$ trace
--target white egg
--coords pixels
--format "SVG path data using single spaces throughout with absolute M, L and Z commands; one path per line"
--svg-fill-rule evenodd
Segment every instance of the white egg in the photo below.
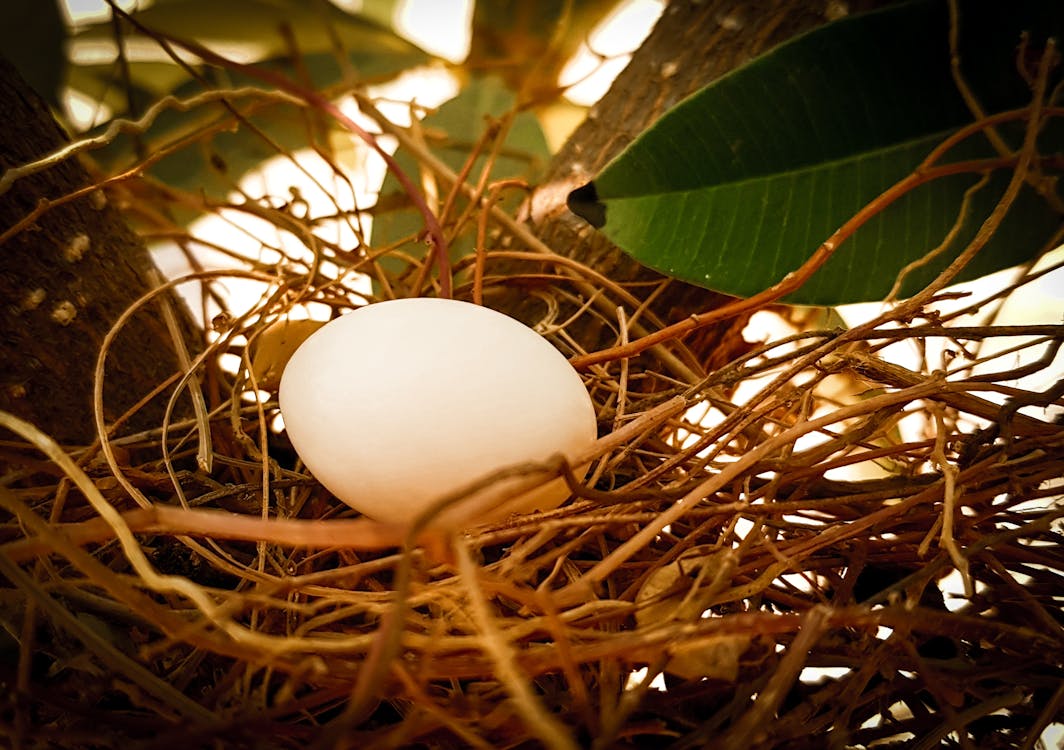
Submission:
M 279 395 L 281 412 L 290 440 L 310 471 L 336 497 L 371 518 L 389 522 L 410 522 L 443 496 L 462 489 L 500 469 L 528 462 L 544 461 L 558 453 L 573 458 L 597 439 L 594 406 L 578 374 L 552 345 L 522 323 L 489 308 L 453 300 L 418 298 L 375 303 L 340 317 L 311 335 L 296 351 L 283 372 Z M 500 501 L 522 477 L 496 482 L 440 514 L 437 522 L 463 528 L 514 513 L 558 507 L 570 494 L 560 477 L 500 506 Z

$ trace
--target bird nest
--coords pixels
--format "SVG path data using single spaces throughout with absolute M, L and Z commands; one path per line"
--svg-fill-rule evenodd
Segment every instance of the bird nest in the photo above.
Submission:
M 97 368 L 96 413 L 105 414 L 103 382 L 118 370 L 117 334 L 175 287 L 251 278 L 266 291 L 247 314 L 217 316 L 202 353 L 192 352 L 181 378 L 158 384 L 170 407 L 158 428 L 140 432 L 104 425 L 94 445 L 64 449 L 34 426 L 7 416 L 0 544 L 5 654 L 0 729 L 12 747 L 500 748 L 651 747 L 1034 747 L 1047 726 L 1064 719 L 1064 564 L 1059 546 L 1064 448 L 1058 351 L 1064 336 L 1061 324 L 995 325 L 989 312 L 1026 293 L 1052 269 L 1023 269 L 992 291 L 962 294 L 940 283 L 849 328 L 774 305 L 737 303 L 670 326 L 644 304 L 670 284 L 619 284 L 543 245 L 479 194 L 464 217 L 480 251 L 452 263 L 453 297 L 512 308 L 572 359 L 597 406 L 600 439 L 572 464 L 591 466 L 582 477 L 561 460 L 507 470 L 533 484 L 562 474 L 574 496 L 557 510 L 512 517 L 456 535 L 436 529 L 427 515 L 400 526 L 375 523 L 335 500 L 305 470 L 277 425 L 270 364 L 255 363 L 256 342 L 296 307 L 311 302 L 333 315 L 377 299 L 442 293 L 434 255 L 402 246 L 354 252 L 316 237 L 314 221 L 267 198 L 233 204 L 307 240 L 312 263 L 279 252 L 279 263 L 200 272 L 162 286 L 126 311 L 104 342 Z M 772 316 L 788 329 L 736 347 L 728 362 L 708 370 L 683 335 L 738 315 Z

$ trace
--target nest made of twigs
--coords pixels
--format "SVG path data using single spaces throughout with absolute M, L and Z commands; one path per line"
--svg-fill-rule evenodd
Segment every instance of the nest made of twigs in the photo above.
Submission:
M 268 430 L 275 403 L 247 404 L 238 378 L 224 403 L 211 405 L 212 471 L 196 466 L 197 420 L 174 422 L 164 431 L 107 440 L 107 449 L 64 453 L 41 434 L 27 433 L 21 477 L 3 492 L 8 519 L 2 551 L 8 618 L 23 641 L 9 650 L 15 683 L 4 724 L 24 747 L 208 744 L 301 747 L 324 736 L 373 747 L 641 746 L 819 746 L 826 736 L 856 747 L 891 738 L 917 738 L 928 748 L 964 732 L 977 747 L 1020 745 L 1060 716 L 1061 672 L 1059 481 L 1064 463 L 1062 428 L 1017 406 L 1053 403 L 967 374 L 967 360 L 943 372 L 914 372 L 883 361 L 876 352 L 899 338 L 946 339 L 959 348 L 997 337 L 1031 333 L 1021 346 L 1053 349 L 1061 340 L 1058 325 L 1025 332 L 986 326 L 955 329 L 935 318 L 894 327 L 883 325 L 845 330 L 808 330 L 763 346 L 694 384 L 670 383 L 651 355 L 586 372 L 603 431 L 586 484 L 573 476 L 575 500 L 554 512 L 519 517 L 452 539 L 359 521 L 303 473 L 282 436 Z M 758 377 L 767 382 L 740 407 L 728 401 L 736 386 Z M 834 479 L 843 468 L 875 465 L 880 477 Z M 722 416 L 712 427 L 697 422 L 696 404 L 712 405 Z M 899 421 L 923 420 L 923 438 L 901 439 Z M 964 591 L 941 589 L 940 582 L 958 573 Z M 1012 399 L 1004 407 L 984 398 L 996 390 Z M 560 279 L 550 293 L 573 297 Z
M 539 245 L 512 225 L 491 232 L 487 203 L 466 218 L 483 251 L 454 263 L 454 296 L 497 305 L 520 296 L 522 315 L 579 365 L 597 406 L 601 438 L 585 457 L 592 469 L 581 478 L 560 461 L 515 472 L 566 474 L 575 497 L 559 510 L 515 517 L 456 536 L 435 531 L 428 518 L 398 528 L 359 518 L 315 483 L 275 426 L 276 402 L 258 383 L 251 352 L 256 338 L 300 303 L 314 302 L 335 314 L 378 297 L 441 293 L 430 259 L 404 248 L 354 251 L 320 239 L 311 220 L 285 212 L 277 228 L 303 234 L 313 262 L 285 255 L 270 269 L 250 261 L 235 270 L 195 273 L 180 284 L 253 277 L 267 290 L 248 314 L 218 317 L 208 345 L 163 392 L 172 396 L 165 423 L 148 432 L 104 431 L 93 446 L 61 447 L 34 426 L 3 416 L 16 438 L 5 441 L 0 557 L 5 635 L 0 731 L 16 747 L 482 747 L 1033 747 L 1047 725 L 1064 718 L 1060 477 L 1064 474 L 1060 373 L 1055 371 L 1064 325 L 1004 326 L 970 318 L 1027 289 L 1046 273 L 1026 269 L 1008 286 L 943 309 L 954 294 L 933 288 L 851 328 L 823 328 L 790 312 L 793 334 L 743 346 L 744 353 L 708 373 L 680 336 L 661 335 L 657 345 L 629 356 L 632 343 L 669 328 L 641 303 L 668 290 L 618 284 Z M 97 369 L 97 416 L 118 333 L 133 316 L 150 315 L 166 284 L 128 310 L 104 343 Z M 923 356 L 910 368 L 895 362 L 888 349 L 910 342 Z M 589 331 L 626 356 L 589 356 Z M 376 292 L 352 284 L 355 272 L 376 280 Z M 221 369 L 222 354 L 241 358 L 234 372 Z M 403 269 L 385 271 L 379 261 L 390 254 Z M 1044 387 L 1017 380 L 1042 374 Z

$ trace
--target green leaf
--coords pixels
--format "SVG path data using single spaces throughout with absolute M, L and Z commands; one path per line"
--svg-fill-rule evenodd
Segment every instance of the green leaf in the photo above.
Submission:
M 164 157 L 151 168 L 150 174 L 169 186 L 204 194 L 218 200 L 224 200 L 243 175 L 256 168 L 268 159 L 306 147 L 313 142 L 310 122 L 304 112 L 292 105 L 274 104 L 246 117 L 251 126 L 227 127 Z M 195 131 L 221 119 L 229 121 L 229 114 L 220 103 L 185 112 L 168 110 L 161 116 L 152 132 L 158 134 L 146 141 L 146 153 L 156 153 L 155 142 L 172 142 L 182 133 Z M 130 144 L 119 153 L 121 160 L 133 157 L 126 149 Z
M 430 61 L 429 55 L 385 25 L 371 19 L 347 13 L 327 2 L 299 2 L 292 0 L 160 0 L 131 16 L 151 30 L 195 41 L 240 61 L 267 65 L 320 90 L 339 83 L 344 76 L 341 47 L 352 70 L 361 80 L 384 80 Z M 195 79 L 183 66 L 176 65 L 159 44 L 137 31 L 129 30 L 124 37 L 128 62 L 128 82 L 115 63 L 76 63 L 83 59 L 113 58 L 117 55 L 112 24 L 108 21 L 92 25 L 71 39 L 71 63 L 68 81 L 72 87 L 99 101 L 106 101 L 117 117 L 128 114 L 127 82 L 134 92 L 135 114 L 160 96 L 196 90 Z M 297 70 L 285 32 L 290 31 L 299 63 Z M 236 85 L 232 80 L 218 85 Z
M 286 36 L 290 35 L 296 49 L 303 55 L 334 52 L 336 42 L 362 59 L 384 61 L 398 56 L 405 64 L 409 56 L 425 57 L 423 52 L 389 28 L 374 21 L 348 13 L 327 2 L 300 2 L 289 0 L 166 0 L 132 13 L 132 17 L 148 29 L 183 39 L 194 40 L 224 55 L 232 55 L 242 61 L 259 61 L 288 57 L 292 51 Z M 77 34 L 73 40 L 75 57 L 80 46 L 116 53 L 111 22 L 96 24 Z M 169 60 L 166 52 L 157 45 L 144 45 L 148 40 L 137 31 L 129 31 L 125 40 L 130 46 L 129 55 L 135 60 Z
M 156 159 L 147 173 L 170 187 L 204 195 L 215 200 L 225 200 L 242 177 L 268 159 L 309 146 L 321 135 L 315 128 L 316 113 L 287 102 L 259 102 L 249 97 L 233 98 L 233 104 L 244 113 L 244 122 L 239 123 L 222 101 L 202 103 L 187 110 L 170 107 L 162 110 L 144 133 L 122 135 L 106 146 L 91 153 L 111 172 L 126 168 L 146 156 Z M 205 87 L 198 82 L 186 82 L 172 93 L 178 98 L 184 100 L 204 91 Z M 242 76 L 229 74 L 226 87 L 263 87 L 258 82 Z M 154 97 L 141 90 L 138 101 L 154 101 Z M 178 219 L 185 222 L 196 217 L 182 213 Z
M 492 120 L 498 120 L 515 108 L 516 98 L 497 77 L 475 78 L 454 98 L 445 103 L 421 121 L 421 127 L 431 136 L 429 145 L 437 156 L 455 171 L 459 171 L 469 158 L 473 144 Z M 508 178 L 533 179 L 545 167 L 550 155 L 547 144 L 537 119 L 531 112 L 520 112 L 515 116 L 490 172 L 490 181 Z M 398 210 L 384 211 L 375 214 L 372 229 L 372 243 L 382 248 L 422 232 L 423 222 L 419 213 L 408 206 Z M 394 203 L 394 198 L 401 197 L 399 182 L 389 173 L 381 189 L 381 204 L 386 205 Z M 457 258 L 472 250 L 471 226 L 451 244 L 451 255 Z M 401 151 L 395 155 L 400 167 L 417 182 L 418 165 L 414 155 Z M 486 158 L 482 155 L 474 163 L 469 180 L 474 183 L 478 180 Z M 397 264 L 385 258 L 385 266 L 396 273 L 401 270 Z M 512 194 L 509 201 L 502 202 L 503 207 L 511 206 L 520 200 L 520 196 Z M 424 247 L 416 255 L 424 255 Z
M 400 0 L 361 0 L 358 14 L 362 17 L 376 22 L 384 26 L 391 27 L 395 19 L 396 11 Z
M 67 70 L 66 84 L 72 89 L 87 94 L 94 101 L 107 106 L 114 113 L 119 115 L 133 111 L 140 111 L 153 102 L 174 91 L 181 85 L 190 81 L 190 76 L 186 70 L 170 63 L 162 62 L 135 62 L 128 65 L 128 85 L 119 81 L 115 64 L 70 65 Z
M 943 0 L 921 0 L 836 22 L 795 39 L 717 81 L 674 108 L 615 159 L 592 182 L 570 194 L 569 206 L 639 261 L 666 274 L 725 293 L 746 297 L 769 287 L 803 264 L 815 249 L 856 212 L 910 172 L 948 135 L 973 119 L 950 73 L 949 12 Z M 903 267 L 939 246 L 956 220 L 964 191 L 978 181 L 979 175 L 963 174 L 927 183 L 901 198 L 848 239 L 812 280 L 787 299 L 795 304 L 831 304 L 883 299 Z M 1016 51 L 1022 30 L 1033 31 L 1028 50 L 1038 52 L 1047 35 L 1064 30 L 1064 2 L 981 3 L 961 2 L 961 56 L 965 78 L 985 108 L 992 113 L 1026 105 L 1031 91 L 1016 69 Z M 965 270 L 963 278 L 973 278 L 1032 259 L 1059 226 L 1061 217 L 1030 189 L 1025 189 L 992 241 Z M 974 197 L 966 224 L 948 251 L 906 276 L 903 295 L 921 289 L 968 243 L 1001 194 L 1011 174 L 1002 169 Z M 947 161 L 995 156 L 986 139 L 976 136 L 948 153 Z M 1040 137 L 1042 153 L 1064 147 L 1064 125 L 1058 118 Z M 1022 133 L 1017 126 L 999 130 L 1014 149 Z
M 224 54 L 244 50 L 240 58 L 300 79 L 319 90 L 340 82 L 344 74 L 335 45 L 336 39 L 347 52 L 348 61 L 360 78 L 383 79 L 429 61 L 429 55 L 380 23 L 346 13 L 327 2 L 307 3 L 288 0 L 159 0 L 153 5 L 132 15 L 147 27 L 184 38 L 193 39 Z M 110 169 L 131 165 L 139 154 L 156 154 L 187 137 L 192 141 L 152 166 L 149 173 L 169 185 L 223 199 L 243 174 L 275 155 L 311 145 L 326 118 L 288 103 L 266 105 L 246 115 L 254 128 L 238 125 L 224 104 L 214 103 L 183 111 L 171 107 L 163 111 L 145 133 L 124 136 L 92 154 Z M 152 59 L 162 51 L 157 44 L 134 32 L 126 38 L 131 59 L 128 68 L 128 86 L 115 64 L 73 65 L 69 83 L 111 106 L 118 115 L 127 114 L 130 102 L 136 115 L 167 93 L 185 99 L 211 88 L 264 87 L 260 82 L 230 69 L 202 68 L 203 83 L 168 59 Z M 78 45 L 114 45 L 109 22 L 91 27 L 77 37 Z M 290 28 L 300 56 L 298 71 L 289 56 L 282 30 Z M 208 132 L 211 125 L 225 123 L 220 132 Z

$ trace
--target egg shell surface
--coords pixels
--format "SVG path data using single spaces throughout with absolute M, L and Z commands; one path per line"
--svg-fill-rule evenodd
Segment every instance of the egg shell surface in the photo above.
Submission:
M 369 517 L 386 522 L 409 523 L 445 494 L 457 492 L 499 469 L 533 461 L 543 461 L 560 452 L 570 459 L 593 443 L 597 435 L 595 409 L 580 377 L 560 352 L 531 329 L 500 312 L 466 302 L 429 298 L 411 298 L 372 304 L 337 318 L 310 336 L 293 355 L 282 376 L 278 399 L 286 431 L 307 468 L 337 498 Z M 471 526 L 517 512 L 548 509 L 559 506 L 570 494 L 563 478 L 555 479 L 500 505 L 522 477 L 498 481 L 443 511 L 435 522 L 452 526 Z

